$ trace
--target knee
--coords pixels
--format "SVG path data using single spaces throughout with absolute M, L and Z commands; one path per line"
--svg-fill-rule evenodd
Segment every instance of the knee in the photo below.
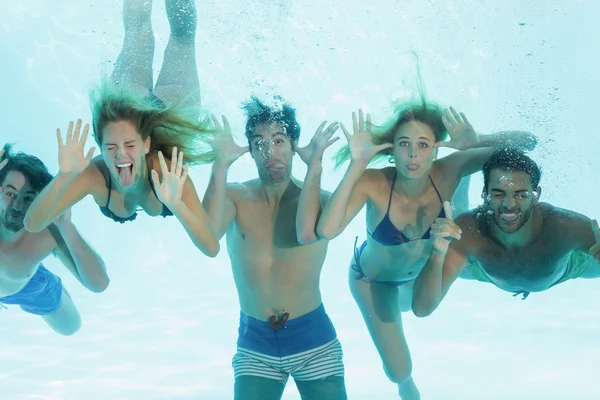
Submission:
M 110 283 L 110 280 L 107 275 L 103 277 L 97 282 L 96 282 L 88 287 L 88 289 L 94 293 L 101 293 L 105 291 L 108 287 Z
M 384 365 L 384 369 L 387 376 L 390 381 L 396 384 L 402 384 L 410 380 L 412 376 L 412 364 L 409 360 L 409 363 L 403 364 L 398 363 L 393 365 Z
M 81 326 L 81 320 L 82 319 L 78 318 L 76 320 L 72 321 L 71 322 L 60 327 L 57 331 L 60 335 L 65 336 L 71 336 L 78 332 L 80 330 Z

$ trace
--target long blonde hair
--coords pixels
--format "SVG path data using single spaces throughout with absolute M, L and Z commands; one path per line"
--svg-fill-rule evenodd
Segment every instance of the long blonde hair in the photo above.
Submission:
M 200 119 L 197 115 L 197 108 L 180 103 L 176 104 L 165 104 L 153 95 L 145 96 L 103 79 L 100 85 L 90 92 L 90 101 L 93 120 L 94 137 L 99 146 L 103 141 L 103 132 L 108 123 L 126 120 L 131 122 L 135 125 L 143 140 L 151 137 L 151 146 L 150 151 L 156 152 L 161 151 L 166 158 L 170 158 L 174 147 L 184 153 L 184 162 L 193 165 L 209 163 L 215 161 L 215 155 L 209 144 L 215 133 L 211 126 L 209 118 Z
M 387 143 L 393 144 L 395 136 L 399 129 L 402 125 L 411 121 L 419 121 L 429 126 L 432 130 L 434 134 L 436 142 L 445 140 L 448 134 L 443 122 L 444 108 L 436 103 L 427 100 L 424 87 L 420 73 L 418 61 L 418 57 L 414 54 L 417 59 L 417 88 L 418 96 L 410 100 L 396 100 L 392 102 L 391 107 L 393 111 L 392 116 L 385 122 L 381 125 L 372 125 L 373 143 L 376 145 Z M 334 157 L 336 169 L 351 158 L 349 146 L 345 144 L 337 153 Z M 373 158 L 369 163 L 372 164 L 389 159 L 393 152 L 393 146 L 380 151 Z

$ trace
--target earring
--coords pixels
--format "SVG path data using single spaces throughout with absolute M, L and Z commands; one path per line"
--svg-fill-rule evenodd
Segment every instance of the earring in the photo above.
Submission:
M 390 162 L 388 163 L 395 164 L 394 157 L 392 156 L 390 156 L 388 160 Z

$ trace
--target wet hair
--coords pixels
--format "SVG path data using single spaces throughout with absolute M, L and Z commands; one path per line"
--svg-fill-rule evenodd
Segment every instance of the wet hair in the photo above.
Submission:
M 436 142 L 442 141 L 446 139 L 448 134 L 447 130 L 443 123 L 444 108 L 437 104 L 428 100 L 426 96 L 423 82 L 421 77 L 417 59 L 417 88 L 418 96 L 410 100 L 406 101 L 397 100 L 392 102 L 393 115 L 383 124 L 378 126 L 373 124 L 372 129 L 373 139 L 373 143 L 377 145 L 388 143 L 393 144 L 397 133 L 401 126 L 412 121 L 417 121 L 426 124 L 433 132 Z M 345 145 L 338 152 L 335 156 L 335 168 L 339 167 L 351 158 L 349 146 Z M 393 147 L 382 150 L 375 155 L 370 163 L 375 163 L 389 158 L 393 153 Z
M 267 105 L 255 96 L 251 96 L 250 100 L 242 104 L 241 108 L 244 110 L 247 120 L 246 119 L 245 133 L 251 150 L 251 139 L 257 126 L 266 123 L 280 123 L 284 128 L 287 135 L 292 143 L 297 142 L 300 136 L 301 127 L 296 118 L 296 110 L 280 96 L 274 96 L 274 105 Z
M 209 144 L 215 133 L 212 129 L 208 118 L 199 119 L 197 107 L 185 105 L 184 101 L 176 104 L 166 104 L 153 95 L 145 96 L 113 83 L 109 83 L 107 79 L 103 79 L 100 85 L 90 92 L 90 100 L 93 122 L 94 138 L 100 147 L 103 142 L 103 134 L 106 127 L 110 122 L 127 121 L 133 123 L 143 140 L 151 138 L 150 152 L 162 152 L 165 157 L 170 158 L 174 147 L 184 153 L 183 162 L 192 165 L 209 163 L 215 161 L 215 155 Z
M 16 171 L 23 174 L 34 191 L 40 192 L 50 183 L 53 178 L 44 163 L 37 157 L 22 152 L 12 153 L 12 144 L 6 144 L 4 147 L 4 154 L 2 160 L 8 159 L 7 164 L 0 171 L 0 184 L 4 184 L 7 174 L 12 171 Z
M 538 187 L 541 179 L 541 171 L 538 165 L 530 158 L 521 151 L 513 148 L 503 148 L 493 152 L 483 166 L 484 184 L 484 192 L 487 193 L 488 189 L 490 172 L 494 169 L 498 169 L 503 171 L 512 172 L 516 171 L 526 173 L 531 178 L 532 186 L 534 189 Z

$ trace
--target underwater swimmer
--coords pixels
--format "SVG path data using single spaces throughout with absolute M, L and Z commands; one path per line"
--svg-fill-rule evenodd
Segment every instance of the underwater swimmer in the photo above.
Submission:
M 37 233 L 30 233 L 24 229 L 23 220 L 29 206 L 39 191 L 51 181 L 52 177 L 42 162 L 36 157 L 22 153 L 12 154 L 7 144 L 0 152 L 0 159 L 4 158 L 0 166 L 0 304 L 10 304 L 19 305 L 25 312 L 41 316 L 52 329 L 61 335 L 72 335 L 80 329 L 81 318 L 70 296 L 63 286 L 60 278 L 46 269 L 41 263 L 49 254 L 55 254 L 81 284 L 91 291 L 97 293 L 104 291 L 110 285 L 103 261 L 81 236 L 70 220 L 70 210 L 66 210 L 54 223 Z
M 412 361 L 402 322 L 402 313 L 410 310 L 413 284 L 430 253 L 430 224 L 447 211 L 441 206 L 445 199 L 456 198 L 462 180 L 479 171 L 495 147 L 513 143 L 530 148 L 535 146 L 535 137 L 529 133 L 513 131 L 482 135 L 477 134 L 464 115 L 451 108 L 444 109 L 426 99 L 421 92 L 417 101 L 395 103 L 395 114 L 381 126 L 373 126 L 369 114 L 353 113 L 353 135 L 342 128 L 349 144 L 338 153 L 338 164 L 350 158 L 350 164 L 344 176 L 320 215 L 312 212 L 312 217 L 300 220 L 304 232 L 313 232 L 313 236 L 330 240 L 340 235 L 362 208 L 366 205 L 367 238 L 360 247 L 355 245 L 348 272 L 350 289 L 382 360 L 387 378 L 398 386 L 398 395 L 405 400 L 419 400 L 420 393 L 412 377 Z M 371 162 L 381 158 L 390 160 L 392 166 L 381 168 L 367 168 Z M 437 158 L 438 148 L 444 146 L 460 150 L 442 158 Z M 316 206 L 313 200 L 312 204 L 301 202 L 300 209 Z M 318 187 L 318 182 L 313 185 L 305 184 L 303 191 Z M 309 169 L 306 180 L 311 181 L 314 175 Z M 314 197 L 307 194 L 306 199 Z
M 484 174 L 483 205 L 460 216 L 454 221 L 449 217 L 438 219 L 432 227 L 432 238 L 433 248 L 426 265 L 415 282 L 412 307 L 414 314 L 420 317 L 430 315 L 439 305 L 457 277 L 491 283 L 501 289 L 519 295 L 524 299 L 532 292 L 544 291 L 574 278 L 600 278 L 600 230 L 596 221 L 575 212 L 539 202 L 541 191 L 540 183 L 541 171 L 534 161 L 518 150 L 497 150 L 487 161 L 483 169 Z
M 204 199 L 204 204 L 218 238 L 227 233 L 227 245 L 241 308 L 237 351 L 233 358 L 235 400 L 280 399 L 291 374 L 303 399 L 341 400 L 346 399 L 342 350 L 333 325 L 322 303 L 319 283 L 328 243 L 324 241 L 303 245 L 297 241 L 296 220 L 301 188 L 291 175 L 292 161 L 295 151 L 306 162 L 312 157 L 321 157 L 325 148 L 336 140 L 332 136 L 339 125 L 322 123 L 308 147 L 297 148 L 300 130 L 293 108 L 287 104 L 267 105 L 254 97 L 244 106 L 247 115 L 246 132 L 249 147 L 242 147 L 235 144 L 225 117 L 223 132 L 215 144 L 217 159 L 213 165 L 211 180 Z M 249 150 L 258 171 L 258 178 L 242 183 L 227 183 L 228 170 L 235 160 Z M 321 194 L 322 202 L 327 198 Z
M 207 217 L 192 181 L 188 176 L 188 166 L 212 162 L 213 158 L 207 139 L 211 136 L 210 124 L 199 120 L 200 94 L 195 57 L 196 12 L 194 0 L 166 0 L 166 6 L 171 32 L 162 67 L 155 86 L 153 86 L 152 62 L 154 47 L 154 39 L 150 23 L 152 0 L 125 0 L 123 7 L 125 38 L 123 48 L 115 66 L 110 82 L 103 81 L 91 94 L 94 137 L 102 155 L 92 159 L 93 148 L 85 155 L 83 151 L 89 126 L 82 127 L 81 121 L 69 125 L 66 141 L 58 134 L 60 172 L 31 206 L 25 220 L 25 228 L 33 233 L 43 229 L 67 208 L 91 194 L 103 215 L 119 223 L 134 221 L 141 208 L 150 216 L 176 216 L 197 248 L 210 257 L 216 256 L 220 246 L 210 228 Z

